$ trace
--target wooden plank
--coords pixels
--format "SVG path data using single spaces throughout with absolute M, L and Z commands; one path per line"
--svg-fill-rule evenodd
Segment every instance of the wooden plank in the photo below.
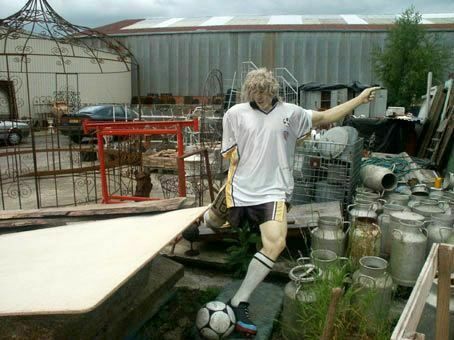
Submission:
M 425 132 L 421 138 L 423 138 L 423 141 L 419 148 L 418 157 L 422 158 L 426 157 L 427 149 L 428 148 L 435 130 L 436 130 L 446 95 L 443 90 L 443 85 L 440 85 L 437 91 L 430 110 L 428 118 L 429 119 L 428 126 Z
M 112 204 L 94 204 L 56 208 L 50 208 L 23 210 L 9 210 L 0 212 L 0 220 L 19 219 L 41 218 L 50 217 L 72 216 L 76 216 L 115 215 L 124 215 L 132 213 L 140 213 L 163 212 L 178 209 L 184 204 L 186 198 L 182 197 L 178 197 L 176 198 L 159 200 L 157 201 L 151 201 L 135 202 Z
M 439 244 L 434 243 L 413 289 L 409 299 L 391 336 L 391 340 L 414 339 L 417 327 L 421 317 L 422 312 L 437 270 Z
M 438 284 L 437 299 L 436 322 L 436 340 L 444 340 L 449 338 L 449 322 L 450 314 L 449 309 L 451 278 L 451 265 L 453 261 L 454 246 L 442 244 L 439 246 L 438 263 Z
M 41 226 L 41 227 L 45 226 L 49 226 L 49 222 L 43 219 L 22 219 L 20 220 L 0 221 L 0 231 L 3 229 L 12 229 L 25 227 L 34 226 Z
M 184 209 L 151 216 L 130 217 L 76 224 L 68 226 L 10 234 L 0 236 L 0 316 L 54 314 L 75 314 L 88 312 L 97 307 L 150 261 L 161 249 L 204 213 L 208 207 Z
M 452 140 L 454 131 L 454 108 L 452 108 L 449 117 L 446 119 L 449 119 L 449 123 L 448 123 L 446 128 L 444 131 L 438 152 L 436 156 L 436 164 L 439 166 L 445 154 L 447 148 L 449 144 Z
M 335 318 L 336 314 L 337 305 L 342 295 L 342 289 L 340 288 L 333 288 L 331 294 L 331 298 L 326 317 L 325 324 L 325 325 L 322 336 L 321 335 L 320 340 L 329 340 L 333 339 L 334 325 Z

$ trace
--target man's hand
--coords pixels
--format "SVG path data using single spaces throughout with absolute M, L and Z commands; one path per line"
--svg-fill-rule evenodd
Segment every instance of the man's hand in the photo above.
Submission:
M 359 96 L 360 99 L 362 104 L 366 104 L 374 100 L 375 98 L 375 91 L 379 90 L 382 87 L 371 87 L 362 91 L 362 92 Z

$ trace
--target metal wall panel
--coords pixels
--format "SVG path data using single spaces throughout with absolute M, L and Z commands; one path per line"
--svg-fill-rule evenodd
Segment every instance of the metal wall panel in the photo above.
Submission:
M 349 83 L 356 80 L 365 83 L 379 83 L 372 69 L 370 58 L 373 46 L 383 46 L 387 32 L 362 32 L 342 31 L 278 32 L 211 32 L 135 35 L 118 37 L 132 52 L 138 60 L 141 70 L 141 89 L 142 95 L 149 93 L 171 93 L 175 95 L 202 95 L 205 78 L 211 69 L 216 68 L 221 70 L 225 79 L 224 89 L 231 88 L 231 80 L 237 71 L 237 80 L 241 71 L 241 63 L 250 60 L 258 66 L 275 67 L 286 67 L 296 78 L 300 84 L 314 81 L 324 83 Z M 439 32 L 439 40 L 454 51 L 454 32 Z M 137 94 L 136 79 L 133 79 L 133 93 Z

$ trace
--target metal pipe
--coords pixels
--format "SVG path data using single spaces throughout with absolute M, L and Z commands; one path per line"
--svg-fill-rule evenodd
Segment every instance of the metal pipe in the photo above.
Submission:
M 98 155 L 100 167 L 101 186 L 102 192 L 102 203 L 109 203 L 108 191 L 107 187 L 106 172 L 105 174 L 106 169 L 105 165 L 104 152 L 103 137 L 102 133 L 98 133 L 97 135 L 98 147 Z
M 184 154 L 183 134 L 182 131 L 181 126 L 177 125 L 177 153 L 178 159 L 177 157 L 178 175 L 178 184 L 179 196 L 182 197 L 186 197 L 186 180 L 185 176 L 184 159 L 180 157 Z
M 360 171 L 360 175 L 364 185 L 379 192 L 393 190 L 397 185 L 397 178 L 394 173 L 390 170 L 384 167 L 373 165 L 367 165 L 362 167 Z

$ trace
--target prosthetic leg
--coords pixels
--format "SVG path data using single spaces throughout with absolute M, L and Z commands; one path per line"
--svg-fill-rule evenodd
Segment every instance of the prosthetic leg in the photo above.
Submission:
M 226 221 L 227 217 L 227 209 L 226 202 L 225 185 L 223 185 L 214 200 L 210 205 L 208 210 L 204 214 L 203 219 L 206 226 L 216 232 L 218 231 Z

